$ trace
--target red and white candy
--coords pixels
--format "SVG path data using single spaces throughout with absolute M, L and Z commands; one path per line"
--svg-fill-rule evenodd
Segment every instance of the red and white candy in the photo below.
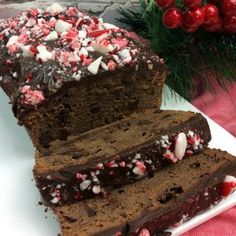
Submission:
M 182 160 L 185 154 L 187 147 L 187 138 L 185 133 L 181 132 L 182 133 L 179 133 L 176 139 L 175 148 L 174 152 L 175 156 L 178 160 Z
M 145 228 L 144 228 L 140 231 L 139 236 L 150 236 L 150 234 L 149 230 L 148 230 Z
M 224 180 L 222 184 L 221 191 L 220 193 L 222 197 L 226 197 L 230 195 L 232 192 L 236 190 L 236 178 L 233 176 L 227 175 Z
M 53 16 L 57 15 L 65 10 L 63 8 L 60 4 L 57 3 L 55 3 L 53 4 L 47 8 L 47 12 L 51 14 Z
M 89 65 L 87 69 L 88 69 L 88 71 L 94 75 L 96 75 L 98 72 L 98 70 L 102 61 L 103 56 L 102 58 L 102 56 L 98 58 L 93 62 Z

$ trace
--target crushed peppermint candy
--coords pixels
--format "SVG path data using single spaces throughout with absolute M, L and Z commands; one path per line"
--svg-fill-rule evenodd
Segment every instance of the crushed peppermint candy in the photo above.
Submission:
M 55 79 L 53 71 L 49 73 L 46 79 L 51 93 L 55 93 L 62 85 L 66 81 L 73 79 L 77 81 L 89 75 L 96 75 L 101 71 L 113 71 L 128 64 L 133 65 L 138 62 L 140 51 L 139 45 L 132 40 L 127 31 L 120 28 L 112 24 L 104 23 L 102 19 L 97 17 L 88 15 L 74 7 L 63 8 L 59 3 L 54 3 L 44 11 L 40 9 L 31 9 L 22 12 L 13 18 L 0 20 L 0 31 L 1 47 L 6 48 L 7 56 L 5 60 L 5 64 L 11 64 L 17 58 L 29 58 L 39 63 L 38 70 L 40 71 L 44 65 L 55 62 L 58 67 L 58 71 L 57 78 L 60 74 L 61 80 L 60 86 L 55 85 L 54 80 Z M 149 58 L 148 62 L 152 64 L 156 62 L 160 63 L 161 59 L 157 56 Z M 26 81 L 25 86 L 31 86 L 36 85 L 32 90 L 38 89 L 36 83 L 28 83 L 31 81 Z M 36 103 L 26 102 L 22 100 L 24 104 L 31 105 Z M 37 79 L 37 76 L 33 75 L 32 82 Z M 42 96 L 37 101 L 43 101 Z M 48 97 L 48 92 L 44 94 Z M 146 52 L 142 52 L 144 56 Z
M 58 197 L 54 197 L 51 201 L 52 204 L 57 204 L 60 200 L 60 198 Z
M 160 140 L 156 140 L 156 143 L 161 145 L 161 147 L 165 150 L 163 154 L 165 158 L 170 160 L 175 163 L 176 162 L 182 160 L 184 156 L 190 156 L 194 154 L 194 153 L 203 149 L 203 145 L 202 145 L 204 141 L 201 137 L 199 133 L 191 130 L 190 129 L 187 133 L 181 132 L 174 137 L 169 137 L 168 135 L 162 136 Z
M 99 194 L 101 191 L 101 187 L 98 185 L 94 185 L 96 186 L 93 186 L 92 190 L 94 194 Z
M 42 91 L 34 90 L 31 89 L 30 86 L 25 85 L 25 86 L 21 88 L 21 92 L 23 96 L 22 100 L 23 102 L 24 103 L 28 105 L 36 105 L 45 100 L 45 98 Z
M 139 176 L 145 175 L 144 174 L 146 170 L 146 167 L 144 163 L 140 161 L 137 161 L 136 164 L 135 168 L 133 169 L 133 173 L 134 173 Z
M 187 147 L 187 138 L 185 133 L 182 132 L 178 134 L 175 141 L 175 147 L 174 152 L 175 156 L 178 160 L 182 160 L 185 154 Z
M 51 52 L 47 50 L 48 49 L 44 46 L 38 46 L 37 48 L 38 54 L 36 56 L 36 60 L 41 60 L 39 61 L 45 62 L 49 60 L 52 60 L 53 58 L 53 56 Z
M 192 132 L 194 131 L 189 131 L 187 135 L 188 143 L 192 146 L 193 150 L 197 150 L 202 148 L 202 143 L 203 141 L 198 133 Z
M 231 176 L 227 175 L 224 180 L 221 187 L 221 195 L 222 197 L 226 197 L 230 195 L 230 194 L 236 190 L 236 178 L 233 176 Z
M 45 183 L 49 183 L 41 187 L 42 191 L 46 194 L 49 190 L 51 203 L 57 205 L 64 201 L 65 194 L 73 189 L 74 193 L 73 200 L 85 199 L 87 194 L 92 195 L 105 194 L 106 187 L 112 187 L 112 182 L 109 182 L 110 178 L 119 185 L 121 179 L 123 184 L 124 180 L 128 183 L 134 179 L 138 180 L 162 168 L 166 165 L 165 159 L 170 160 L 170 163 L 175 163 L 182 160 L 185 157 L 192 155 L 203 149 L 203 143 L 202 134 L 196 130 L 188 130 L 190 131 L 181 132 L 170 135 L 162 135 L 159 141 L 158 139 L 148 146 L 148 151 L 146 146 L 140 147 L 136 152 L 132 153 L 128 152 L 123 155 L 123 154 L 116 155 L 113 160 L 98 163 L 94 168 L 82 170 L 75 173 L 74 178 L 67 183 L 54 184 L 50 175 L 46 178 Z M 236 178 L 231 176 L 227 176 L 222 187 L 222 196 L 225 196 L 236 189 Z M 198 145 L 198 150 L 195 149 L 194 137 L 201 141 L 201 146 Z
M 184 215 L 182 215 L 182 217 L 180 221 L 174 224 L 174 227 L 178 227 L 187 221 L 189 217 L 188 218 L 188 214 Z
M 144 228 L 143 230 L 142 228 L 138 236 L 150 236 L 150 233 L 148 229 Z
M 26 45 L 21 47 L 22 52 L 22 56 L 25 57 L 34 57 L 35 55 L 35 54 L 31 49 L 31 45 Z
M 65 21 L 59 19 L 56 23 L 55 26 L 55 30 L 59 33 L 63 33 L 69 31 L 73 26 L 73 25 Z
M 82 191 L 88 189 L 88 188 L 91 184 L 91 180 L 84 180 L 80 185 L 80 190 Z
M 11 36 L 8 41 L 6 45 L 6 49 L 7 48 L 9 53 L 12 54 L 13 54 L 19 51 L 22 46 L 22 43 L 19 42 L 19 36 Z
M 53 16 L 57 15 L 65 10 L 63 8 L 60 4 L 56 3 L 55 3 L 53 4 L 52 5 L 48 7 L 46 11 L 48 12 Z
M 96 75 L 98 72 L 98 70 L 102 61 L 102 58 L 104 57 L 100 57 L 97 59 L 89 65 L 87 69 L 88 69 L 88 71 L 92 73 L 94 75 Z
M 55 31 L 51 31 L 44 39 L 44 41 L 53 41 L 58 39 L 58 33 Z

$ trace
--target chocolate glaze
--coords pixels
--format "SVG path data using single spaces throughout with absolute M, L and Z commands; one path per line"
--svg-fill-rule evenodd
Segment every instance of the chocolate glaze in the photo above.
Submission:
M 81 81 L 76 81 L 72 76 L 74 72 L 69 69 L 61 74 L 57 71 L 63 69 L 61 65 L 56 61 L 51 60 L 42 63 L 34 58 L 24 58 L 21 51 L 10 55 L 6 47 L 8 41 L 11 36 L 20 34 L 21 29 L 25 27 L 29 19 L 34 18 L 36 21 L 44 19 L 47 23 L 52 17 L 46 12 L 35 14 L 30 10 L 26 12 L 27 17 L 20 21 L 20 13 L 17 17 L 6 20 L 4 19 L 0 19 L 0 32 L 6 29 L 13 20 L 19 23 L 6 34 L 3 34 L 3 38 L 0 43 L 0 51 L 1 55 L 0 64 L 0 75 L 2 78 L 0 81 L 0 85 L 9 97 L 13 106 L 13 111 L 16 117 L 20 120 L 29 112 L 33 111 L 38 107 L 45 106 L 52 96 L 60 96 L 69 87 L 73 87 L 85 83 L 91 83 L 95 76 L 97 81 L 97 79 L 108 76 L 114 76 L 117 70 L 123 71 L 126 75 L 135 70 L 137 64 L 143 70 L 148 71 L 148 63 L 152 63 L 153 70 L 162 72 L 167 70 L 166 66 L 161 62 L 159 57 L 150 53 L 150 50 L 143 44 L 134 40 L 128 36 L 126 31 L 121 29 L 118 33 L 121 33 L 122 37 L 129 40 L 128 47 L 140 50 L 139 54 L 134 57 L 131 63 L 117 67 L 115 71 L 111 71 L 99 70 L 96 76 L 93 75 L 87 71 L 87 66 L 80 64 L 77 65 L 78 69 L 82 72 Z M 44 92 L 45 100 L 36 106 L 29 105 L 22 103 L 22 99 L 21 88 L 28 84 L 32 90 L 39 90 Z M 50 49 L 70 50 L 68 44 L 61 44 L 60 40 L 55 40 L 57 41 L 48 42 L 47 45 Z M 65 11 L 57 15 L 53 16 L 56 19 L 62 19 L 66 21 L 75 20 L 79 20 L 78 16 L 69 17 Z M 38 45 L 45 43 L 42 37 L 32 34 L 30 44 L 36 47 Z M 105 63 L 112 59 L 112 55 L 108 54 L 106 55 L 96 52 L 92 52 L 90 56 L 95 59 L 102 55 Z M 81 30 L 84 25 L 90 24 L 90 20 L 86 20 L 84 23 L 79 25 L 76 29 Z M 61 88 L 56 87 L 55 83 L 60 80 L 62 84 Z M 111 35 L 116 38 L 117 32 L 115 32 Z M 93 17 L 94 21 L 98 21 L 96 17 Z M 30 80 L 25 79 L 30 76 L 31 76 Z M 13 76 L 14 72 L 18 75 Z
M 127 184 L 129 184 L 139 180 L 145 177 L 151 178 L 155 173 L 157 171 L 173 163 L 172 161 L 163 156 L 166 150 L 159 141 L 163 135 L 167 135 L 172 144 L 169 150 L 173 151 L 175 144 L 174 140 L 178 133 L 182 131 L 186 133 L 192 130 L 201 137 L 202 142 L 198 149 L 194 150 L 192 146 L 189 144 L 184 157 L 191 156 L 187 153 L 191 152 L 192 155 L 202 151 L 211 139 L 210 132 L 207 122 L 204 117 L 198 114 L 196 116 L 184 123 L 176 126 L 168 133 L 163 132 L 157 137 L 146 143 L 129 149 L 114 156 L 104 158 L 98 162 L 94 163 L 88 160 L 88 164 L 75 166 L 66 167 L 56 171 L 50 171 L 46 173 L 38 174 L 35 170 L 35 175 L 37 186 L 41 192 L 43 199 L 47 205 L 56 206 L 75 202 L 97 196 L 103 196 L 112 189 L 118 188 Z M 135 171 L 136 164 L 137 160 L 139 164 L 144 163 L 140 166 L 146 170 Z M 84 180 L 90 180 L 90 185 L 87 181 L 85 190 L 80 190 L 80 184 L 85 184 Z M 97 186 L 94 193 L 93 186 Z M 201 127 L 197 131 L 195 127 Z M 86 175 L 86 179 L 82 177 Z
M 92 235 L 95 236 L 109 236 L 114 235 L 118 232 L 122 232 L 123 228 L 125 227 L 129 229 L 126 233 L 119 234 L 122 236 L 139 236 L 140 231 L 143 229 L 147 229 L 151 236 L 159 235 L 169 228 L 175 225 L 178 226 L 182 221 L 184 215 L 186 220 L 190 219 L 199 213 L 203 212 L 213 205 L 215 205 L 218 201 L 222 199 L 220 192 L 223 181 L 226 175 L 231 175 L 236 176 L 236 165 L 235 163 L 230 166 L 225 166 L 219 169 L 213 174 L 210 176 L 204 176 L 193 188 L 191 192 L 187 192 L 182 196 L 166 208 L 150 211 L 144 209 L 143 213 L 139 218 L 127 223 L 126 226 L 122 225 L 118 227 L 105 231 L 98 233 Z

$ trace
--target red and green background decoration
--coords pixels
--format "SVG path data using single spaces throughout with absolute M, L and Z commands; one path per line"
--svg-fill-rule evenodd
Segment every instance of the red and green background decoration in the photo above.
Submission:
M 236 81 L 236 0 L 144 0 L 140 0 L 140 7 L 136 9 L 119 10 L 122 16 L 119 20 L 131 26 L 137 34 L 146 39 L 150 40 L 152 48 L 156 53 L 163 57 L 170 70 L 170 74 L 167 80 L 167 84 L 188 100 L 191 100 L 195 88 L 194 81 L 198 81 L 207 89 L 212 89 L 211 82 L 213 76 L 224 89 L 226 81 Z

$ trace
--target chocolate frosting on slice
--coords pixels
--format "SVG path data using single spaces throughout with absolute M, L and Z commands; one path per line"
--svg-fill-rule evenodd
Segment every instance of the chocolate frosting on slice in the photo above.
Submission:
M 206 210 L 210 207 L 216 204 L 222 197 L 220 193 L 222 184 L 224 179 L 226 175 L 231 175 L 236 176 L 236 163 L 232 163 L 232 166 L 227 165 L 223 166 L 219 169 L 213 174 L 204 176 L 197 184 L 197 185 L 193 187 L 191 192 L 184 193 L 184 195 L 177 201 L 172 201 L 172 203 L 168 208 L 164 209 L 160 209 L 151 211 L 143 210 L 143 214 L 137 219 L 127 222 L 126 226 L 121 225 L 121 226 L 108 230 L 104 232 L 93 234 L 93 236 L 108 236 L 112 235 L 131 236 L 139 236 L 142 229 L 148 230 L 150 236 L 160 235 L 165 230 L 172 226 L 177 226 L 187 220 L 192 218 L 199 213 Z M 125 233 L 122 233 L 124 228 L 128 229 Z
M 187 144 L 186 149 L 183 154 L 185 158 L 191 158 L 191 156 L 203 150 L 211 139 L 210 132 L 207 122 L 203 116 L 198 114 L 183 124 L 175 126 L 167 133 L 164 131 L 157 137 L 144 144 L 131 148 L 115 155 L 116 156 L 105 157 L 96 162 L 90 159 L 86 165 L 76 165 L 63 168 L 57 171 L 51 171 L 39 174 L 35 170 L 35 177 L 39 188 L 46 204 L 48 205 L 55 206 L 67 204 L 98 196 L 104 196 L 111 190 L 134 182 L 146 177 L 152 178 L 155 172 L 180 160 L 176 157 L 177 137 L 181 134 L 187 138 Z M 194 128 L 199 126 L 199 129 Z

